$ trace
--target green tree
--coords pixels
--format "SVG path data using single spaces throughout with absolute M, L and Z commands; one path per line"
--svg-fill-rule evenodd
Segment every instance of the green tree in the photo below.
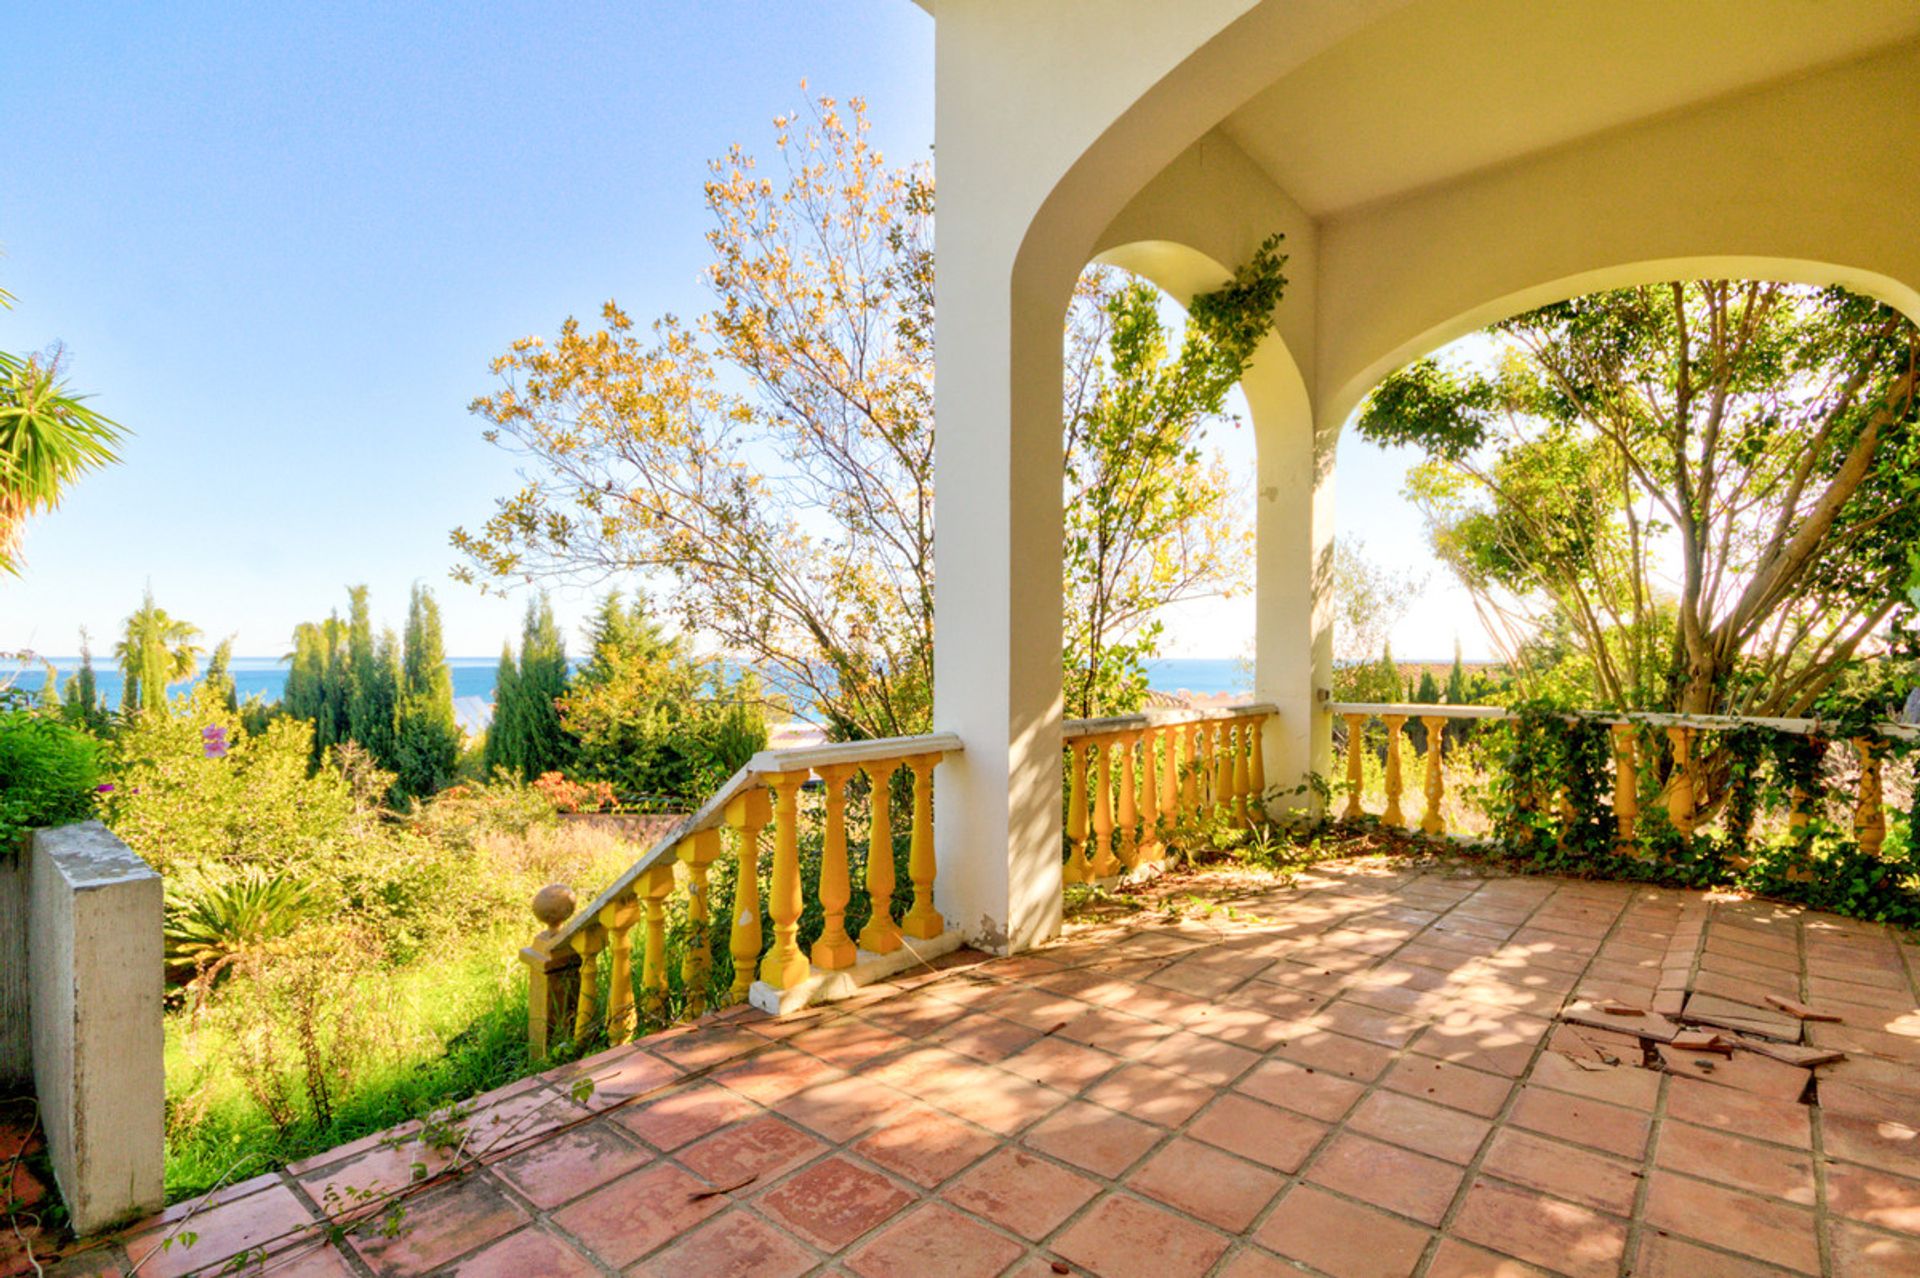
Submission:
M 572 756 L 572 741 L 560 717 L 559 702 L 567 691 L 568 671 L 564 645 L 544 591 L 528 603 L 517 664 L 510 651 L 502 654 L 501 681 L 496 689 L 496 712 L 486 740 L 488 771 L 501 767 L 526 779 L 566 769 Z
M 1424 360 L 1384 380 L 1363 407 L 1357 429 L 1372 442 L 1417 446 L 1427 458 L 1410 476 L 1409 491 L 1428 516 L 1436 553 L 1474 595 L 1510 665 L 1532 692 L 1579 672 L 1573 664 L 1528 660 L 1543 629 L 1563 624 L 1584 668 L 1582 694 L 1607 706 L 1770 716 L 1803 716 L 1903 607 L 1909 548 L 1920 541 L 1919 330 L 1891 307 L 1847 292 L 1758 281 L 1701 280 L 1601 293 L 1538 309 L 1493 327 L 1490 352 L 1473 358 Z
M 62 717 L 63 706 L 60 693 L 60 683 L 57 669 L 51 661 L 43 661 L 44 677 L 35 699 L 36 707 L 44 714 L 56 717 Z
M 869 143 L 863 105 L 821 101 L 808 119 L 778 119 L 778 177 L 769 177 L 736 145 L 708 181 L 713 308 L 697 326 L 666 318 L 647 328 L 609 302 L 596 332 L 569 317 L 555 340 L 524 338 L 493 363 L 501 385 L 473 403 L 491 441 L 515 447 L 534 461 L 527 483 L 475 531 L 455 530 L 461 577 L 487 585 L 562 578 L 656 575 L 671 582 L 670 601 L 684 632 L 707 634 L 804 698 L 836 738 L 914 734 L 930 727 L 933 628 L 933 181 L 927 166 L 889 167 Z M 1194 433 L 1267 325 L 1280 287 L 1279 257 L 1269 246 L 1250 273 L 1195 309 L 1179 354 L 1170 360 L 1149 292 L 1100 276 L 1119 298 L 1117 315 L 1084 291 L 1079 312 L 1085 331 L 1124 332 L 1120 347 L 1084 344 L 1063 391 L 1075 434 L 1065 453 L 1073 523 L 1065 590 L 1101 603 L 1092 628 L 1079 608 L 1062 664 L 1093 672 L 1123 700 L 1140 654 L 1152 651 L 1154 602 L 1229 589 L 1244 570 L 1224 474 L 1197 455 Z M 1133 536 L 1135 521 L 1152 522 L 1169 540 Z
M 400 683 L 399 655 L 390 630 L 375 638 L 368 600 L 368 588 L 364 585 L 349 588 L 348 655 L 349 680 L 348 709 L 348 734 L 367 750 L 380 767 L 392 769 L 396 756 L 396 738 Z
M 143 597 L 142 607 L 125 619 L 122 639 L 114 650 L 123 680 L 122 709 L 127 713 L 165 711 L 168 685 L 194 677 L 202 650 L 194 643 L 201 631 L 187 622 L 173 618 L 155 604 L 150 588 Z
M 98 689 L 96 674 L 93 667 L 88 632 L 82 627 L 80 634 L 80 665 L 64 686 L 63 716 L 69 724 L 96 734 L 104 733 L 109 726 L 110 718 Z
M 202 683 L 208 694 L 230 712 L 237 711 L 239 706 L 236 686 L 231 671 L 233 639 L 230 635 L 215 646 L 203 676 Z
M 1430 669 L 1423 669 L 1412 701 L 1418 704 L 1438 704 L 1440 700 L 1440 689 Z
M 436 600 L 425 586 L 416 584 L 411 592 L 407 622 L 403 631 L 393 765 L 397 797 L 425 797 L 452 783 L 462 738 L 453 711 L 451 674 L 447 666 L 441 620 Z
M 1453 661 L 1447 682 L 1445 693 L 1445 702 L 1450 705 L 1458 705 L 1467 704 L 1467 686 L 1460 642 L 1456 639 Z
M 74 394 L 60 377 L 61 357 L 57 351 L 52 357 L 30 356 L 23 358 L 0 351 L 0 571 L 18 574 L 20 541 L 27 518 L 57 507 L 67 487 L 81 475 L 119 461 L 117 448 L 125 433 L 122 427 L 86 406 L 84 396 Z M 0 289 L 0 308 L 11 308 L 13 297 Z

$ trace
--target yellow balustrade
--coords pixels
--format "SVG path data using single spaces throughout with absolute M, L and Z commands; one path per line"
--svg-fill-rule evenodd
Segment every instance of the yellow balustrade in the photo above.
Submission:
M 933 771 L 940 758 L 936 755 L 921 755 L 905 760 L 914 773 L 914 812 L 911 840 L 909 871 L 915 890 L 915 899 L 901 927 L 907 936 L 917 939 L 932 939 L 944 934 L 945 923 L 934 905 L 934 889 L 937 870 L 932 815 Z
M 561 930 L 573 915 L 577 904 L 573 892 L 563 884 L 549 884 L 534 895 L 531 910 L 544 927 L 519 954 L 529 970 L 529 995 L 528 1004 L 530 1057 L 537 1063 L 547 1058 L 554 1030 L 563 1028 L 569 1023 L 579 984 L 581 959 Z
M 1250 789 L 1250 802 L 1254 807 L 1256 816 L 1263 818 L 1267 816 L 1266 801 L 1266 774 L 1264 765 L 1263 746 L 1264 725 L 1267 715 L 1253 717 L 1249 724 L 1250 744 L 1248 755 L 1248 778 Z
M 1667 729 L 1674 756 L 1674 769 L 1668 787 L 1668 809 L 1670 822 L 1681 836 L 1690 838 L 1694 832 L 1696 820 L 1696 796 L 1692 752 L 1694 729 L 1675 725 Z
M 1212 780 L 1210 791 L 1210 810 L 1215 819 L 1230 819 L 1232 810 L 1232 780 L 1231 743 L 1225 725 L 1210 724 L 1205 735 L 1210 753 L 1210 773 Z
M 816 769 L 825 786 L 825 817 L 820 876 L 818 890 L 823 913 L 823 928 L 811 951 L 812 962 L 817 966 L 829 970 L 840 970 L 853 966 L 856 956 L 855 944 L 845 929 L 845 912 L 852 896 L 845 828 L 846 785 L 856 769 L 851 765 L 832 765 Z
M 1139 862 L 1137 795 L 1136 788 L 1135 748 L 1139 734 L 1121 733 L 1116 739 L 1120 775 L 1117 804 L 1118 850 L 1122 867 L 1127 870 L 1133 870 Z
M 639 893 L 644 912 L 644 962 L 642 972 L 643 1012 L 650 1025 L 656 1026 L 665 1021 L 670 984 L 667 968 L 665 903 L 674 886 L 672 863 L 661 863 L 646 871 L 639 880 Z
M 1180 745 L 1184 735 L 1179 726 L 1167 728 L 1162 734 L 1163 746 L 1161 765 L 1159 807 L 1166 836 L 1170 839 L 1181 815 Z
M 1383 715 L 1388 735 L 1385 765 L 1386 804 L 1382 819 L 1384 824 L 1395 828 L 1406 825 L 1401 804 L 1403 788 L 1401 749 L 1402 735 L 1407 716 L 1395 714 Z
M 1254 722 L 1249 720 L 1242 720 L 1232 725 L 1234 740 L 1233 763 L 1234 817 L 1242 825 L 1249 824 L 1251 819 L 1251 753 L 1254 736 Z
M 1611 730 L 1615 756 L 1615 771 L 1613 804 L 1616 823 L 1616 850 L 1623 855 L 1634 855 L 1638 812 L 1639 814 L 1637 747 L 1636 731 L 1632 723 L 1614 724 Z
M 1853 825 L 1861 852 L 1872 857 L 1879 857 L 1888 833 L 1884 807 L 1882 769 L 1886 743 L 1876 738 L 1855 738 L 1853 744 L 1858 755 L 1861 770 Z
M 683 838 L 676 849 L 676 857 L 688 868 L 688 915 L 690 932 L 682 962 L 682 973 L 688 1017 L 697 1017 L 707 1011 L 712 962 L 710 883 L 710 868 L 721 852 L 721 836 L 719 828 L 708 828 Z
M 758 965 L 763 941 L 759 892 L 760 836 L 771 820 L 771 805 L 766 788 L 756 786 L 731 800 L 724 809 L 725 823 L 737 832 L 738 868 L 730 936 L 730 952 L 733 962 L 734 977 L 730 992 L 732 1002 L 746 1001 Z
M 797 937 L 800 917 L 804 909 L 798 850 L 798 793 L 808 774 L 804 772 L 777 773 L 764 778 L 774 793 L 774 851 L 768 906 L 774 932 L 773 942 L 761 964 L 760 979 L 777 991 L 797 985 L 809 975 L 808 957 L 800 950 Z
M 617 1045 L 632 1040 L 636 1026 L 631 949 L 631 930 L 640 917 L 640 906 L 631 892 L 621 895 L 601 908 L 598 921 L 606 933 L 611 956 L 609 993 L 606 1023 L 609 1044 Z
M 1421 722 L 1426 731 L 1425 773 L 1424 782 L 1425 808 L 1421 823 L 1421 831 L 1428 836 L 1440 836 L 1446 831 L 1442 807 L 1444 792 L 1443 764 L 1445 735 L 1448 719 L 1438 716 L 1421 716 Z
M 1182 765 L 1184 770 L 1183 785 L 1184 812 L 1190 817 L 1197 817 L 1200 813 L 1207 766 L 1202 750 L 1202 725 L 1197 721 L 1186 724 L 1186 748 Z
M 1088 845 L 1089 827 L 1087 784 L 1087 760 L 1085 742 L 1073 739 L 1066 746 L 1070 762 L 1067 832 L 1070 848 L 1063 870 L 1063 880 L 1067 883 L 1083 883 L 1091 880 L 1091 858 Z
M 891 904 L 896 885 L 896 876 L 890 811 L 892 778 L 898 767 L 896 761 L 866 765 L 865 770 L 870 782 L 870 826 L 865 881 L 871 904 L 871 914 L 859 937 L 859 947 L 870 953 L 884 955 L 898 950 L 902 944 L 899 928 L 892 918 Z
M 580 976 L 577 1002 L 573 1022 L 573 1037 L 575 1042 L 585 1042 L 598 1027 L 599 1005 L 598 958 L 606 943 L 605 929 L 596 922 L 584 926 L 574 939 L 574 947 L 580 957 Z
M 1094 832 L 1094 856 L 1090 869 L 1094 880 L 1107 878 L 1117 874 L 1121 868 L 1113 849 L 1114 820 L 1112 805 L 1112 753 L 1110 740 L 1098 737 L 1094 742 L 1096 780 L 1094 786 L 1094 802 L 1091 820 Z
M 1349 820 L 1357 820 L 1363 815 L 1362 794 L 1364 775 L 1363 762 L 1365 715 L 1349 713 L 1342 716 L 1347 726 L 1347 773 L 1348 795 L 1342 818 Z

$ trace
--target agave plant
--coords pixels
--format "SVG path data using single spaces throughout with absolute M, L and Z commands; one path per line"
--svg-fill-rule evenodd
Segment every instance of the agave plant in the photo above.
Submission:
M 170 881 L 165 930 L 166 956 L 170 969 L 192 972 L 189 984 L 196 1002 L 203 1001 L 220 974 L 246 952 L 292 933 L 316 907 L 318 899 L 311 885 L 284 873 L 273 873 L 251 865 L 235 875 L 214 876 L 204 872 L 192 872 Z

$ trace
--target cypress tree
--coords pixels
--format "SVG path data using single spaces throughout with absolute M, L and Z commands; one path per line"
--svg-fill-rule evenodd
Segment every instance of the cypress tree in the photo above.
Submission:
M 519 758 L 520 734 L 518 723 L 517 668 L 511 644 L 503 643 L 502 653 L 497 667 L 492 714 L 486 737 L 483 758 L 485 769 L 489 777 L 502 769 L 516 774 L 520 773 Z
M 214 650 L 203 678 L 203 686 L 230 711 L 238 711 L 237 689 L 230 670 L 232 655 L 232 639 L 230 635 L 218 644 Z
M 91 661 L 90 642 L 87 631 L 83 627 L 80 632 L 80 666 L 66 684 L 63 714 L 70 723 L 92 732 L 102 732 L 107 724 L 107 714 L 98 692 L 96 675 Z
M 398 689 L 394 753 L 395 791 L 399 796 L 429 796 L 452 781 L 462 739 L 453 713 L 451 676 L 447 667 L 440 615 L 431 593 L 423 585 L 414 585 L 395 676 Z M 385 665 L 392 670 L 395 662 L 389 642 Z
M 393 768 L 399 690 L 394 638 L 389 630 L 376 644 L 368 603 L 368 588 L 363 585 L 349 588 L 350 608 L 348 630 L 348 730 L 350 737 L 366 749 L 380 767 Z
M 1467 698 L 1464 668 L 1459 641 L 1456 637 L 1454 658 L 1446 688 L 1446 700 L 1448 704 L 1457 705 L 1466 704 Z
M 487 736 L 486 762 L 489 771 L 502 767 L 525 780 L 549 771 L 563 771 L 571 761 L 572 741 L 561 721 L 557 701 L 566 693 L 568 676 L 565 649 L 547 596 L 543 593 L 528 604 L 517 663 L 510 644 L 503 651 L 496 684 L 494 719 Z M 608 623 L 623 631 L 630 623 L 623 617 Z
M 1418 685 L 1417 691 L 1413 699 L 1417 704 L 1438 704 L 1440 697 L 1439 687 L 1430 669 L 1423 669 Z
M 44 713 L 54 716 L 61 716 L 62 708 L 58 672 L 51 661 L 45 661 L 44 666 L 44 680 L 36 698 L 37 707 Z

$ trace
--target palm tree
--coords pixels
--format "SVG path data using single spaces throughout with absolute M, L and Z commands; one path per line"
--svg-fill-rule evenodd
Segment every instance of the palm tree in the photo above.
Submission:
M 202 649 L 192 642 L 202 633 L 190 623 L 172 618 L 154 603 L 150 587 L 143 598 L 142 607 L 126 619 L 122 638 L 114 652 L 123 677 L 122 710 L 127 711 L 165 710 L 167 686 L 194 676 Z
M 59 359 L 21 358 L 0 351 L 0 571 L 18 574 L 20 538 L 27 517 L 57 507 L 66 485 L 85 472 L 119 461 L 115 446 L 124 435 L 123 428 L 84 405 L 83 396 L 73 395 L 59 377 Z M 11 307 L 12 297 L 0 289 L 0 307 Z

